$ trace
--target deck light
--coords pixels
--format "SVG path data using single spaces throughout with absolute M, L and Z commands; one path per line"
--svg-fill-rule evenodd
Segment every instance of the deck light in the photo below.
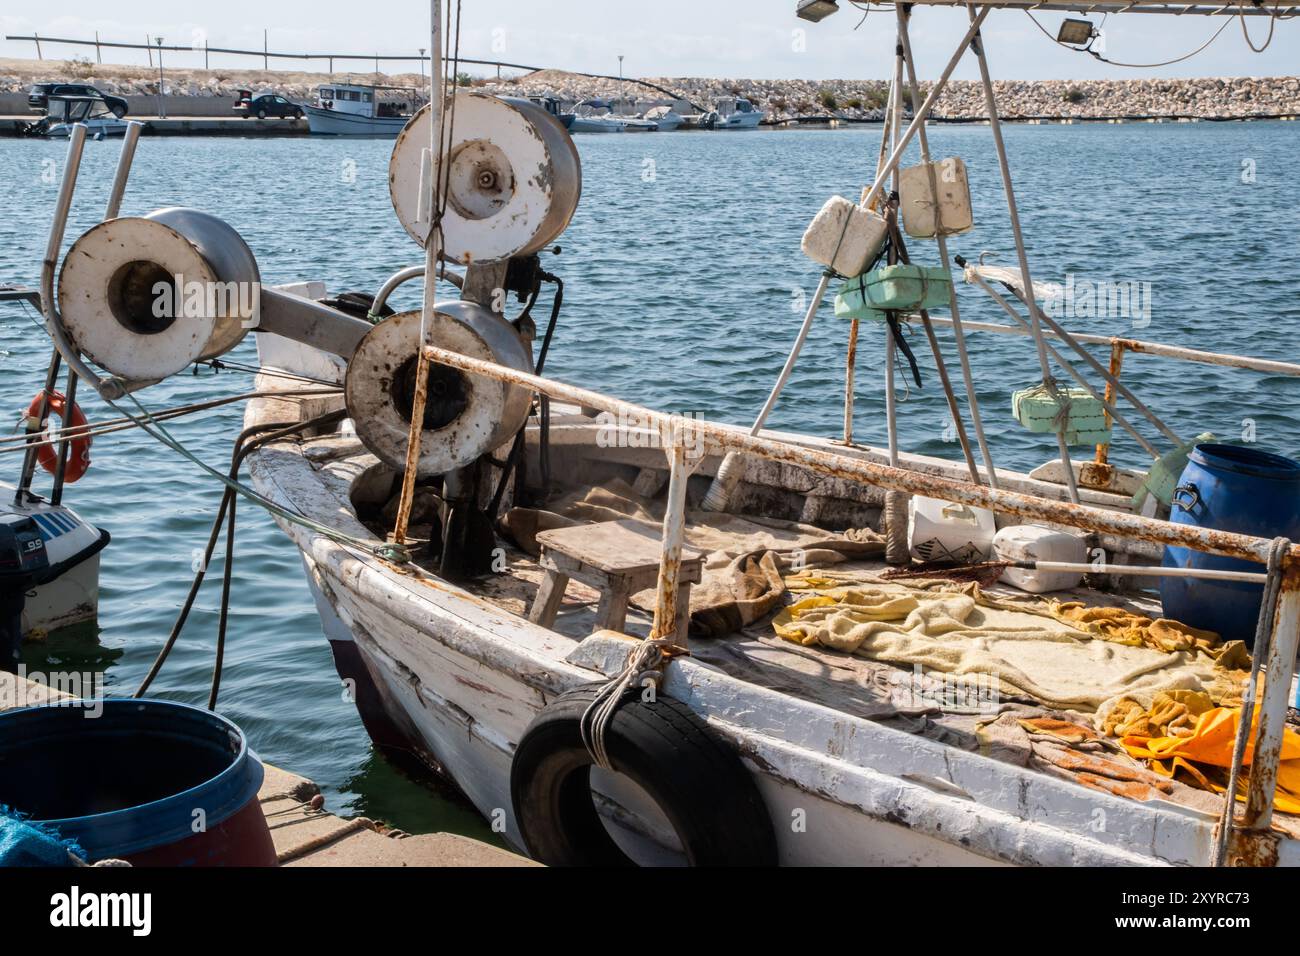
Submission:
M 1097 34 L 1093 24 L 1089 20 L 1067 18 L 1062 21 L 1059 29 L 1057 39 L 1059 43 L 1076 46 L 1087 46 Z
M 838 11 L 837 3 L 833 0 L 798 0 L 796 11 L 797 17 L 813 22 L 818 22 Z

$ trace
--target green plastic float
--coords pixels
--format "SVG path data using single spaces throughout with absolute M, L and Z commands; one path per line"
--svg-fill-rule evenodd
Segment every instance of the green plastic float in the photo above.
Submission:
M 1104 404 L 1082 388 L 1065 388 L 1056 390 L 1067 404 L 1064 436 L 1067 446 L 1108 444 L 1111 439 L 1111 428 L 1107 423 Z M 1029 432 L 1038 434 L 1055 433 L 1059 430 L 1058 420 L 1062 410 L 1057 398 L 1050 393 L 1045 385 L 1041 384 L 1014 392 L 1012 398 L 1013 415 Z
M 1214 442 L 1217 438 L 1211 433 L 1207 432 L 1199 435 L 1194 439 L 1167 453 L 1153 463 L 1144 482 L 1132 499 L 1132 506 L 1135 511 L 1140 510 L 1142 503 L 1148 494 L 1152 495 L 1167 507 L 1171 506 L 1175 489 L 1183 471 L 1187 466 L 1190 453 L 1196 445 Z
M 950 304 L 952 289 L 951 273 L 941 267 L 930 267 L 908 264 L 897 264 L 879 268 L 845 281 L 835 299 L 835 315 L 840 318 L 879 321 L 886 320 L 886 311 L 916 312 L 923 309 L 944 308 Z

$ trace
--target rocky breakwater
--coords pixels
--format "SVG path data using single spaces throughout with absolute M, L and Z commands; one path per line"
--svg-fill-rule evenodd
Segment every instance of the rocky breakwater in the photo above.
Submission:
M 1073 118 L 1077 119 L 1162 117 L 1201 119 L 1249 118 L 1300 115 L 1300 77 L 1278 77 L 1270 78 L 1221 78 L 1064 81 L 1060 80 L 995 82 L 1000 115 L 1010 118 Z M 937 103 L 937 115 L 954 120 L 980 120 L 987 117 L 981 84 L 956 81 L 944 90 Z
M 1203 119 L 1249 118 L 1300 115 L 1300 77 L 1270 77 L 1266 78 L 1235 78 L 995 81 L 1000 115 L 1008 119 L 1082 119 L 1163 117 Z M 666 77 L 648 80 L 694 104 L 710 108 L 718 99 L 737 96 L 751 100 L 773 122 L 815 118 L 839 118 L 859 121 L 880 119 L 888 88 L 884 80 L 769 80 Z M 482 84 L 490 91 L 516 95 L 550 94 L 569 102 L 616 95 L 651 101 L 657 94 L 652 90 L 635 84 L 548 70 L 507 81 Z M 953 81 L 943 90 L 933 114 L 940 120 L 975 121 L 987 118 L 982 85 L 971 81 Z M 922 84 L 922 93 L 929 93 L 930 84 Z

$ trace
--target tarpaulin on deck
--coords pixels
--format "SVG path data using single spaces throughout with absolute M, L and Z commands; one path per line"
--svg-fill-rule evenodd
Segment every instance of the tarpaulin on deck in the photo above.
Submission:
M 1108 712 L 1107 704 L 1124 696 L 1148 699 L 1161 690 L 1179 688 L 1209 692 L 1217 698 L 1230 693 L 1237 678 L 1194 649 L 1173 652 L 1109 642 L 1054 617 L 1043 601 L 999 601 L 985 596 L 977 584 L 956 585 L 940 581 L 918 586 L 864 581 L 807 597 L 780 612 L 772 623 L 780 636 L 805 645 L 816 644 L 874 659 L 957 675 L 986 675 L 1004 696 L 1030 699 L 1058 708 L 1089 713 Z

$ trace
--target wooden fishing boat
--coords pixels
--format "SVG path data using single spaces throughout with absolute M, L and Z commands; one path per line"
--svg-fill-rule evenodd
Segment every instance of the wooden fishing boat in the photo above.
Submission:
M 542 395 L 548 409 L 514 447 L 500 443 L 492 460 L 506 477 L 521 451 L 526 473 L 546 475 L 541 512 L 567 495 L 588 523 L 528 536 L 511 513 L 477 540 L 497 557 L 490 572 L 467 573 L 465 513 L 494 508 L 503 494 L 461 473 L 418 486 L 403 478 L 429 451 L 412 436 L 406 457 L 367 420 L 351 367 L 383 361 L 379 390 L 402 391 L 401 351 L 359 347 L 348 373 L 347 430 L 264 447 L 251 460 L 256 488 L 280 506 L 375 545 L 369 553 L 292 521 L 280 521 L 300 549 L 335 658 L 376 741 L 412 749 L 448 774 L 513 844 L 553 863 L 609 861 L 616 847 L 638 861 L 834 863 L 1207 864 L 1221 861 L 1286 863 L 1295 859 L 1290 817 L 1273 813 L 1276 765 L 1258 759 L 1251 773 L 1246 820 L 1125 771 L 1079 754 L 1057 760 L 999 758 L 984 721 L 942 707 L 911 723 L 885 688 L 908 683 L 907 664 L 877 657 L 875 665 L 804 642 L 783 642 L 771 612 L 703 642 L 688 638 L 688 581 L 700 581 L 701 559 L 689 550 L 712 510 L 761 522 L 799 520 L 799 532 L 832 532 L 839 547 L 844 530 L 897 526 L 895 494 L 921 494 L 997 512 L 1003 525 L 1031 520 L 1091 531 L 1088 544 L 1104 549 L 1103 591 L 1070 593 L 1082 604 L 1161 616 L 1149 592 L 1122 592 L 1124 565 L 1157 561 L 1164 544 L 1266 557 L 1267 542 L 1227 539 L 1163 521 L 1151 495 L 1144 514 L 1134 514 L 1132 487 L 1149 477 L 1069 459 L 1065 424 L 1056 425 L 1062 458 L 1031 476 L 987 469 L 980 471 L 967 444 L 967 466 L 853 444 L 848 400 L 844 442 L 762 431 L 833 272 L 846 232 L 844 226 L 787 367 L 752 431 L 700 422 L 698 455 L 687 465 L 680 421 L 540 377 L 493 350 L 468 358 L 457 345 L 418 353 L 439 371 L 438 395 L 484 383 Z M 638 687 L 648 659 L 663 673 L 650 687 L 685 705 L 696 722 L 672 731 L 678 755 L 690 750 L 696 731 L 721 739 L 743 760 L 745 782 L 722 766 L 711 776 L 687 758 L 637 773 L 631 719 L 611 746 L 625 748 L 619 761 L 598 740 L 637 699 L 601 717 L 599 693 L 575 689 L 602 685 L 619 700 Z M 1284 587 L 1257 647 L 1269 656 L 1255 754 L 1277 753 L 1290 689 L 1300 595 Z M 924 116 L 988 11 L 983 10 L 924 104 L 913 94 L 914 122 L 901 132 L 908 17 L 900 12 L 892 127 L 874 184 L 859 207 L 871 210 L 912 136 L 919 134 L 925 160 Z M 1002 331 L 1033 336 L 1047 371 L 1048 336 L 1075 344 L 1043 315 L 1014 217 L 1021 270 L 1001 273 L 968 265 L 966 275 L 1016 315 L 990 283 L 1001 279 L 1034 320 Z M 251 402 L 246 424 L 309 420 L 326 406 Z M 412 506 L 433 516 L 414 560 L 394 565 L 383 558 L 385 540 L 406 548 Z M 264 335 L 262 365 L 293 373 L 323 366 L 296 345 L 286 354 Z M 859 556 L 839 588 L 877 584 L 885 562 Z M 746 823 L 748 839 L 697 804 L 723 804 Z M 659 571 L 654 600 L 625 609 L 630 594 L 646 588 L 646 564 Z M 652 561 L 637 546 L 655 520 L 662 522 L 662 549 Z M 471 261 L 461 292 L 495 287 L 476 261 Z M 675 650 L 665 664 L 644 649 L 655 642 Z M 423 401 L 412 386 L 406 426 Z M 769 822 L 771 842 L 758 841 L 759 817 Z M 935 224 L 943 265 L 949 266 L 942 228 Z M 626 522 L 609 500 L 631 501 Z M 711 826 L 724 834 L 712 843 L 700 834 Z M 713 556 L 743 556 L 740 543 Z M 1272 571 L 1288 562 L 1274 546 Z M 584 751 L 566 753 L 576 733 Z M 1120 421 L 1119 411 L 1087 388 Z

